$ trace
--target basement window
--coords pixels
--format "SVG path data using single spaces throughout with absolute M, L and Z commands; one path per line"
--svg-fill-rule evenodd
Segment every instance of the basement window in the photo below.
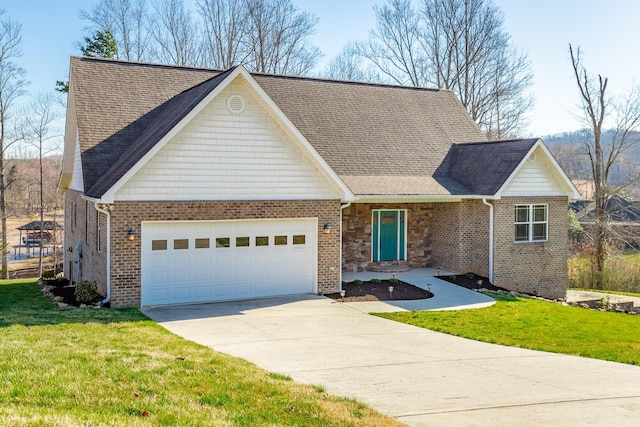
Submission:
M 548 240 L 548 205 L 544 204 L 533 204 L 529 205 L 515 205 L 515 242 L 539 242 Z

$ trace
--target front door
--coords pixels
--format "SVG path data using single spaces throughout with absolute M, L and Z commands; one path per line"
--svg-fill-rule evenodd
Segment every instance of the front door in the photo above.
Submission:
M 373 210 L 373 229 L 372 231 L 373 261 L 393 261 L 405 259 L 405 210 Z

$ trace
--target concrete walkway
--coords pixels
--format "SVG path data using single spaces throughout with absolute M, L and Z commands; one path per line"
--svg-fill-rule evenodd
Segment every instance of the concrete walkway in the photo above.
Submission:
M 634 308 L 640 308 L 640 297 L 635 297 L 623 295 L 589 291 L 575 290 L 568 290 L 566 300 L 568 302 L 579 302 L 589 300 L 600 300 L 607 297 L 611 303 L 628 302 L 633 302 Z
M 436 269 L 430 268 L 422 268 L 393 274 L 370 272 L 343 273 L 343 280 L 348 282 L 357 279 L 365 281 L 373 278 L 386 279 L 393 277 L 423 289 L 428 289 L 431 284 L 431 292 L 435 295 L 431 298 L 420 300 L 374 302 L 358 302 L 344 303 L 351 307 L 364 313 L 379 312 L 413 311 L 432 310 L 451 310 L 480 308 L 489 306 L 495 303 L 493 299 L 485 295 L 433 277 L 436 273 Z M 443 270 L 439 272 L 444 275 L 451 274 Z
M 640 421 L 640 367 L 501 346 L 468 340 L 374 317 L 351 305 L 316 296 L 300 296 L 268 299 L 146 309 L 146 314 L 174 333 L 222 352 L 246 359 L 268 370 L 290 375 L 296 381 L 324 386 L 328 392 L 357 399 L 411 426 L 509 426 L 638 425 Z

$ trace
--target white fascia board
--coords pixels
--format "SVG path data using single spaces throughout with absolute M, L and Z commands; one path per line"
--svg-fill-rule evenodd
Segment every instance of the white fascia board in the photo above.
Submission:
M 496 193 L 493 199 L 501 199 L 503 191 L 505 190 L 537 148 L 541 148 L 544 153 L 553 166 L 557 175 L 570 188 L 570 192 L 565 194 L 571 199 L 581 199 L 581 196 L 579 192 L 551 153 L 541 139 L 538 139 L 511 174 Z M 551 196 L 547 194 L 540 194 L 540 196 Z
M 239 65 L 221 82 L 150 150 L 111 187 L 101 198 L 101 203 L 113 203 L 115 199 L 115 195 L 120 188 L 130 179 L 195 117 L 232 82 L 241 74 L 245 79 L 264 101 L 285 124 L 296 137 L 300 143 L 310 154 L 344 194 L 344 201 L 354 200 L 355 197 L 349 189 L 321 157 L 311 145 L 257 83 L 243 65 Z
M 495 196 L 469 195 L 358 195 L 354 203 L 379 203 L 383 202 L 396 203 L 400 203 L 404 202 L 411 203 L 428 203 L 451 202 L 459 202 L 463 200 L 490 199 L 489 200 L 500 198 Z

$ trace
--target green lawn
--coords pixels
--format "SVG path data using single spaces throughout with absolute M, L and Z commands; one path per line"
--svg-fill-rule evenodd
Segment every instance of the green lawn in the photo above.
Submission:
M 378 316 L 413 325 L 481 341 L 538 350 L 576 355 L 631 364 L 640 365 L 640 317 L 617 313 L 593 311 L 575 307 L 567 307 L 557 304 L 533 299 L 519 298 L 501 294 L 487 293 L 498 300 L 494 305 L 486 308 L 454 311 L 432 311 L 387 313 L 375 314 Z
M 319 387 L 301 385 L 284 376 L 263 371 L 254 365 L 182 339 L 164 330 L 135 309 L 82 309 L 56 310 L 32 280 L 0 282 L 0 417 L 2 425 L 65 426 L 214 426 L 237 425 L 243 426 L 278 425 L 296 426 L 401 425 L 354 401 L 329 395 Z

